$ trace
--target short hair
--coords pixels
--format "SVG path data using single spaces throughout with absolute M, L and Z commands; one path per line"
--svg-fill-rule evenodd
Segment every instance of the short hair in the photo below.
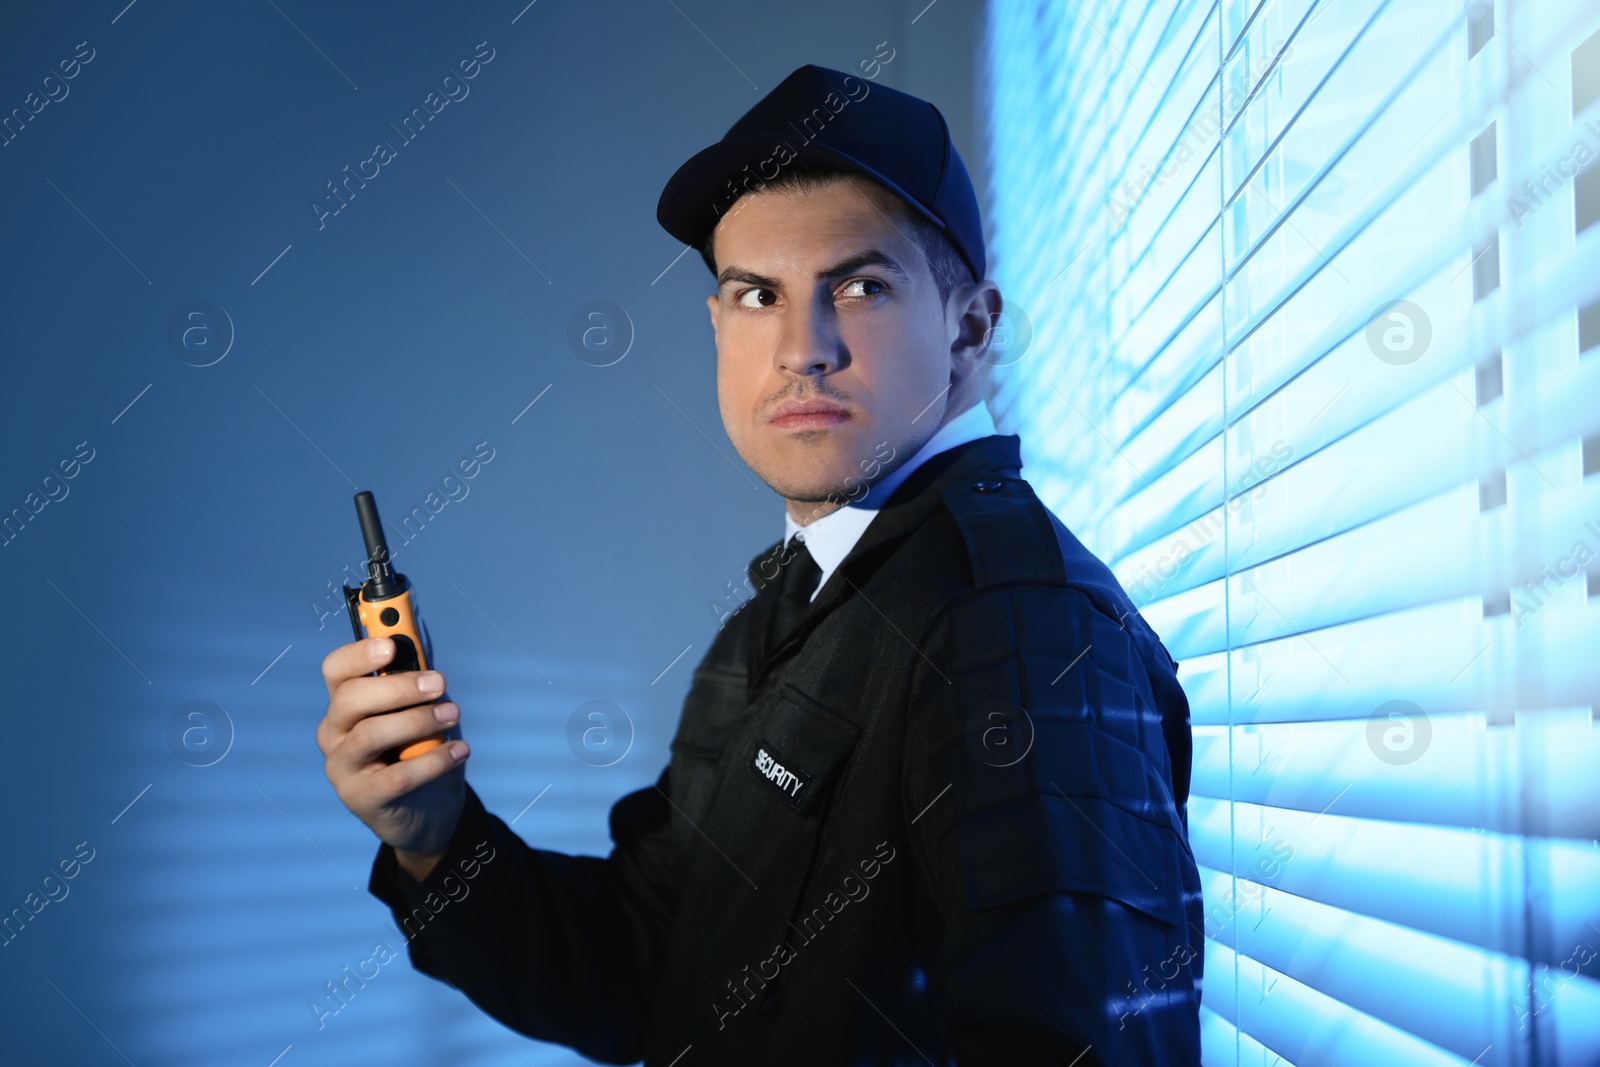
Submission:
M 879 183 L 873 183 L 889 195 L 899 217 L 894 224 L 907 234 L 926 259 L 936 286 L 942 307 L 955 286 L 977 282 L 972 269 L 950 241 L 946 231 L 930 221 L 901 197 Z M 856 171 L 829 163 L 795 163 L 781 169 L 777 177 L 757 185 L 753 192 L 776 190 L 807 193 L 823 188 L 850 177 L 872 180 Z M 697 251 L 715 278 L 717 271 L 712 250 L 714 232 L 709 233 Z M 736 197 L 724 207 L 724 211 L 737 201 Z

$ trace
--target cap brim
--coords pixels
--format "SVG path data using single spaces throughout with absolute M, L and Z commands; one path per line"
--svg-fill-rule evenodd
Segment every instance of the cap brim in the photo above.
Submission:
M 871 167 L 850 156 L 816 143 L 768 135 L 721 141 L 697 153 L 678 168 L 665 184 L 657 205 L 657 222 L 670 234 L 687 245 L 699 247 L 721 219 L 718 203 L 725 212 L 730 197 L 729 184 L 737 191 L 744 180 L 757 189 L 763 181 L 763 171 L 772 172 L 778 144 L 787 145 L 794 157 L 782 166 L 802 162 L 828 163 L 853 170 L 884 186 L 941 229 L 947 228 L 945 223 L 903 189 Z

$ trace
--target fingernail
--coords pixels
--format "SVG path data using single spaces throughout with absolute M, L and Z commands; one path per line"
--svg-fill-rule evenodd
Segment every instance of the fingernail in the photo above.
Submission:
M 375 661 L 381 661 L 386 659 L 393 653 L 394 645 L 392 639 L 385 637 L 371 640 L 368 646 L 368 655 Z
M 444 685 L 441 673 L 430 671 L 419 673 L 416 683 L 420 691 L 427 693 L 437 693 L 442 691 Z
M 452 758 L 457 761 L 464 759 L 468 752 L 468 747 L 465 742 L 457 741 L 451 743 L 449 747 Z
M 433 710 L 437 721 L 448 724 L 453 722 L 457 719 L 459 710 L 457 706 L 448 702 L 442 702 L 434 706 Z

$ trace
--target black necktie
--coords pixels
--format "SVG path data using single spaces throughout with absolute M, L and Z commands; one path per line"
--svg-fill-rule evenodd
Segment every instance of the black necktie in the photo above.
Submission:
M 766 647 L 769 651 L 777 648 L 792 631 L 807 608 L 822 571 L 798 534 L 786 546 L 780 556 L 780 571 L 777 581 L 777 595 L 770 618 Z

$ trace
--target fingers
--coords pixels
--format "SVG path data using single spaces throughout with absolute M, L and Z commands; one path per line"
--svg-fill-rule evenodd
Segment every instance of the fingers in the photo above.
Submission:
M 344 735 L 366 717 L 436 700 L 443 694 L 444 678 L 436 671 L 408 671 L 391 675 L 350 678 L 339 685 L 330 698 L 326 719 L 333 743 L 338 744 Z
M 420 756 L 383 767 L 373 772 L 372 776 L 380 803 L 388 803 L 460 768 L 470 751 L 466 741 L 453 740 Z
M 340 646 L 329 653 L 322 662 L 322 671 L 330 698 L 341 683 L 349 679 L 366 675 L 390 662 L 394 654 L 394 642 L 391 638 L 381 637 L 359 640 Z
M 442 732 L 459 721 L 459 707 L 452 702 L 442 701 L 435 704 L 413 707 L 387 714 L 374 714 L 357 722 L 329 756 L 335 774 L 357 773 L 372 764 L 382 764 L 382 757 L 385 752 Z

